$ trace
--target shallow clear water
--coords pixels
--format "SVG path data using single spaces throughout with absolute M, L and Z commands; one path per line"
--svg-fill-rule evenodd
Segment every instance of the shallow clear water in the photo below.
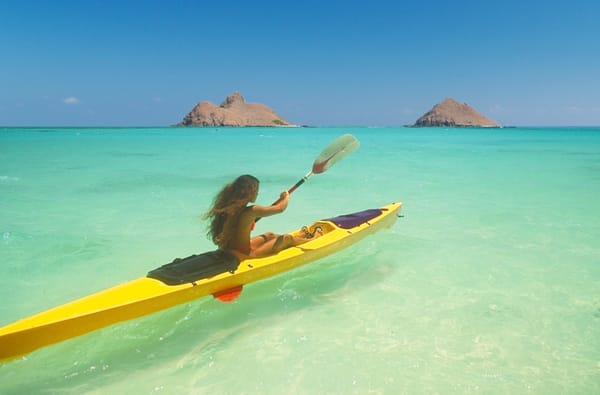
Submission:
M 256 128 L 188 129 L 171 128 L 71 129 L 0 129 L 0 325 L 134 278 L 173 259 L 214 248 L 205 236 L 205 225 L 199 218 L 220 186 L 242 173 L 254 174 L 262 181 L 258 203 L 269 204 L 312 168 L 312 161 L 330 141 L 347 132 L 361 140 L 361 148 L 293 193 L 287 212 L 257 223 L 257 231 L 285 232 L 317 219 L 403 201 L 402 216 L 394 226 L 332 256 L 306 266 L 247 286 L 237 302 L 225 304 L 206 298 L 57 344 L 0 366 L 0 393 L 217 393 L 221 394 L 510 393 L 600 393 L 600 129 L 568 129 Z

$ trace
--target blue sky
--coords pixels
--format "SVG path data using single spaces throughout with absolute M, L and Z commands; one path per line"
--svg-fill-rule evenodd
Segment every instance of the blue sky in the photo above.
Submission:
M 600 125 L 600 1 L 542 1 L 453 1 L 429 0 L 407 1 L 259 1 L 111 1 L 63 1 L 3 0 L 0 4 L 0 126 L 163 126 L 178 123 L 197 102 L 207 100 L 219 105 L 230 92 L 239 91 L 248 101 L 266 104 L 293 123 L 326 126 L 392 126 L 410 124 L 444 98 L 451 97 L 468 104 L 502 124 L 519 126 Z

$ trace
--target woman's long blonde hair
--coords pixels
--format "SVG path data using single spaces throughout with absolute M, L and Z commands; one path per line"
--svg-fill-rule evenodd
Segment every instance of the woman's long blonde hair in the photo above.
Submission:
M 234 228 L 237 224 L 237 221 L 231 222 L 225 227 L 228 218 L 239 215 L 249 202 L 254 199 L 258 190 L 259 181 L 256 177 L 249 175 L 242 175 L 237 178 L 231 183 L 224 186 L 214 199 L 211 209 L 203 215 L 204 219 L 210 220 L 209 228 L 207 235 L 215 244 L 221 248 L 227 248 L 229 243 L 233 236 Z

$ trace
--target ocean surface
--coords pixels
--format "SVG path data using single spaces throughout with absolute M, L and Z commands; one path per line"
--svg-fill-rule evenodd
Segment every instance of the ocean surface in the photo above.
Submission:
M 262 180 L 258 203 L 268 205 L 309 171 L 318 153 L 340 134 L 353 133 L 362 146 L 324 173 L 312 177 L 292 195 L 287 212 L 258 222 L 256 231 L 286 232 L 319 219 L 403 201 L 402 216 L 393 226 L 331 256 L 272 278 L 248 285 L 238 300 L 227 305 L 208 297 L 149 316 L 115 325 L 35 352 L 0 366 L 0 394 L 600 394 L 600 128 L 427 129 L 387 128 L 0 128 L 0 326 L 142 275 L 175 258 L 213 249 L 201 217 L 219 188 L 237 176 L 248 172 Z

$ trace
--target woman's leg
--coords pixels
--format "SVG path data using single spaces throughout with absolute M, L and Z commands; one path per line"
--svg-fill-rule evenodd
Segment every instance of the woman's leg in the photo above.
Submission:
M 285 249 L 290 247 L 295 246 L 302 244 L 322 235 L 322 233 L 317 233 L 313 238 L 309 238 L 290 235 L 292 234 L 276 235 L 271 240 L 266 241 L 256 248 L 252 248 L 250 255 L 252 257 L 261 257 L 275 254 Z
M 271 232 L 268 232 L 252 238 L 251 239 L 250 244 L 251 250 L 254 250 L 261 247 L 262 245 L 271 240 L 275 239 L 278 235 Z

